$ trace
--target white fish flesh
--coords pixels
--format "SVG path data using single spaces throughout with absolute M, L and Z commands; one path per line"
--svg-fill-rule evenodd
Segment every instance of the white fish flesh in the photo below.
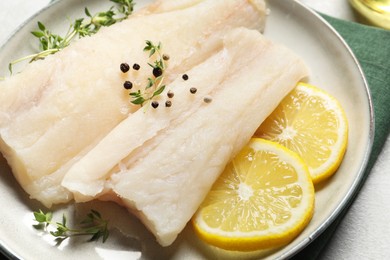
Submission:
M 171 57 L 168 71 L 168 82 L 173 79 L 183 70 L 187 70 L 209 57 L 218 47 L 220 37 L 233 27 L 244 27 L 260 30 L 264 28 L 265 16 L 265 5 L 263 0 L 186 0 L 184 5 L 174 6 L 179 1 L 159 1 L 151 8 L 142 10 L 146 15 L 135 15 L 120 23 L 103 29 L 96 35 L 81 39 L 62 51 L 43 60 L 32 63 L 22 72 L 0 83 L 0 149 L 11 167 L 15 177 L 30 197 L 39 200 L 49 208 L 52 204 L 69 202 L 74 195 L 61 185 L 64 174 L 81 158 L 97 145 L 101 139 L 130 114 L 136 111 L 136 107 L 129 104 L 128 94 L 122 87 L 123 81 L 135 74 L 124 74 L 118 70 L 121 62 L 139 63 L 142 68 L 147 68 L 148 56 L 142 50 L 146 40 L 163 43 L 163 48 Z M 143 85 L 150 72 L 142 69 L 138 72 L 136 85 Z
M 163 94 L 155 99 L 163 106 L 167 98 L 167 92 L 174 93 L 174 98 L 170 99 L 173 107 L 157 109 L 149 109 L 149 106 L 139 110 L 131 114 L 119 124 L 82 158 L 72 166 L 63 179 L 62 185 L 74 193 L 76 202 L 82 202 L 94 199 L 100 194 L 105 192 L 105 180 L 109 177 L 110 171 L 132 152 L 136 149 L 143 146 L 145 142 L 160 134 L 165 129 L 172 125 L 185 120 L 198 110 L 201 106 L 205 97 L 215 91 L 226 76 L 232 61 L 232 55 L 222 48 L 218 54 L 185 73 L 191 77 L 191 80 L 186 81 L 179 77 L 167 86 Z M 196 95 L 189 94 L 192 87 L 197 89 Z

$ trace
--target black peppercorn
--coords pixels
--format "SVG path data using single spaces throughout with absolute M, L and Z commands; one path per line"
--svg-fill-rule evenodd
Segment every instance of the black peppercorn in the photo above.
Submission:
M 162 75 L 163 72 L 161 68 L 157 67 L 153 68 L 153 74 L 156 78 Z
M 187 81 L 189 78 L 190 77 L 186 74 L 185 73 L 182 77 L 183 80 Z
M 138 71 L 140 69 L 140 65 L 136 63 L 134 64 L 133 65 L 133 69 Z
M 160 104 L 156 101 L 153 101 L 151 104 L 152 107 L 156 109 L 159 105 Z
M 168 100 L 168 101 L 165 102 L 165 106 L 167 107 L 171 107 L 172 106 L 172 102 Z
M 121 63 L 120 66 L 120 70 L 124 73 L 128 72 L 130 68 L 130 66 L 126 63 Z
M 129 88 L 130 90 L 133 86 L 132 82 L 128 81 L 125 81 L 123 85 L 125 89 L 129 90 Z

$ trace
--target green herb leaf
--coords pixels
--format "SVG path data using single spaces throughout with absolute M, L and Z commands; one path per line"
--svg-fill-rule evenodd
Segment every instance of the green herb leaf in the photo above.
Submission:
M 131 101 L 131 103 L 135 104 L 136 105 L 142 105 L 146 100 L 142 97 L 137 97 L 137 98 Z
M 86 6 L 84 10 L 85 12 L 85 13 L 88 17 L 92 17 L 92 16 L 87 7 Z
M 119 7 L 118 6 L 118 11 L 126 16 L 130 15 L 133 11 L 134 9 L 134 5 L 135 5 L 132 0 L 111 0 L 112 2 L 117 3 Z
M 47 230 L 49 225 L 53 226 L 57 229 L 54 231 L 48 231 L 52 236 L 56 237 L 56 242 L 60 243 L 64 240 L 73 236 L 87 235 L 91 236 L 90 241 L 97 241 L 101 236 L 104 243 L 109 236 L 108 225 L 108 221 L 103 219 L 100 213 L 94 210 L 87 214 L 87 217 L 80 223 L 82 227 L 75 229 L 67 226 L 67 219 L 64 213 L 62 217 L 62 222 L 55 222 L 55 223 L 51 221 L 53 214 L 50 212 L 45 213 L 40 210 L 38 212 L 34 212 L 35 221 L 39 223 L 33 227 Z
M 156 83 L 155 82 L 152 78 L 148 78 L 148 83 L 146 87 L 144 88 L 146 89 L 150 89 L 148 88 L 154 87 L 152 86 Z
M 36 37 L 39 38 L 44 37 L 44 33 L 40 31 L 32 31 L 34 32 L 30 32 Z
M 46 29 L 43 23 L 39 21 L 38 22 L 38 27 L 41 31 L 45 31 Z
M 47 214 L 43 213 L 40 209 L 39 212 L 34 212 L 34 214 L 35 220 L 39 222 L 40 223 L 47 222 L 51 220 L 50 213 Z
M 165 89 L 165 85 L 162 86 L 153 93 L 153 97 L 160 95 L 164 90 Z
M 146 45 L 143 50 L 144 51 L 150 51 L 152 48 L 152 42 L 148 40 L 146 40 Z

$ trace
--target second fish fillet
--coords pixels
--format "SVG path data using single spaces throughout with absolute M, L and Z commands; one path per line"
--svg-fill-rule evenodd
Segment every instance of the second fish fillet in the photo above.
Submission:
M 228 67 L 223 81 L 210 93 L 211 103 L 204 103 L 184 121 L 171 124 L 121 162 L 119 166 L 111 172 L 111 178 L 106 184 L 107 190 L 113 189 L 105 195 L 104 199 L 112 199 L 126 206 L 128 210 L 138 216 L 147 227 L 156 237 L 159 243 L 164 246 L 170 245 L 185 226 L 207 194 L 212 185 L 227 164 L 249 140 L 257 128 L 296 84 L 300 80 L 308 75 L 308 71 L 303 61 L 289 50 L 266 39 L 258 31 L 243 29 L 236 29 L 224 36 L 224 47 L 228 54 L 232 56 L 232 65 Z

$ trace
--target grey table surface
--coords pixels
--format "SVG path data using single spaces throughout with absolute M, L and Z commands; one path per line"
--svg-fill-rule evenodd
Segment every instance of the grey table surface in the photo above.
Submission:
M 389 219 L 390 205 L 387 201 L 390 197 L 390 153 L 390 137 L 389 137 L 382 152 L 379 157 L 369 177 L 345 217 L 342 221 L 331 240 L 321 255 L 319 259 L 387 259 L 390 255 L 390 223 Z M 23 22 L 50 2 L 49 0 L 36 0 L 32 1 L 20 0 L 0 0 L 0 15 L 1 19 L 0 34 L 0 44 L 3 44 L 16 28 L 22 24 Z M 356 16 L 346 0 L 328 0 L 324 1 L 312 0 L 299 0 L 303 3 L 317 11 L 339 18 L 352 21 L 356 21 Z

